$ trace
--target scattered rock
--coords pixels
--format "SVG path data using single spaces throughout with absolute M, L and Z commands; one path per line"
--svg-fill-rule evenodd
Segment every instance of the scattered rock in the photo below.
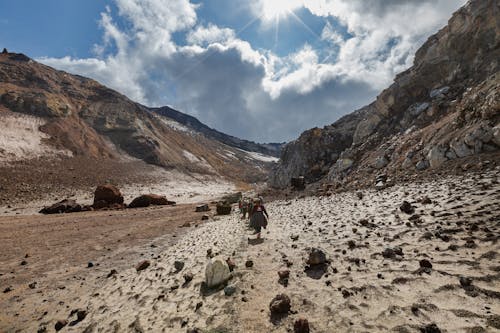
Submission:
M 309 250 L 309 252 L 307 262 L 308 265 L 318 265 L 325 264 L 327 261 L 327 257 L 324 251 L 318 248 L 313 248 Z
M 252 260 L 247 260 L 245 263 L 245 267 L 249 268 L 253 267 L 254 264 Z
M 232 205 L 226 202 L 218 202 L 216 206 L 216 211 L 218 215 L 230 215 L 232 210 Z
M 184 267 L 185 263 L 182 261 L 175 261 L 174 263 L 174 267 L 176 271 L 177 272 L 181 271 Z
M 465 288 L 468 288 L 472 286 L 472 279 L 468 277 L 464 277 L 462 275 L 459 279 L 460 285 Z
M 183 276 L 185 283 L 186 284 L 193 280 L 194 276 L 193 273 L 189 272 L 183 275 Z
M 230 277 L 230 272 L 229 267 L 225 260 L 219 258 L 215 258 L 210 260 L 206 267 L 205 272 L 205 282 L 208 288 L 212 288 L 216 287 L 226 282 Z
M 235 294 L 236 292 L 236 287 L 232 285 L 229 285 L 224 288 L 224 294 L 227 296 L 231 296 Z
M 228 258 L 227 257 L 226 262 L 228 265 L 228 266 L 231 273 L 236 267 L 235 263 L 230 259 L 232 258 Z
M 128 206 L 130 208 L 141 208 L 148 207 L 151 205 L 175 205 L 176 203 L 172 201 L 167 200 L 165 196 L 158 195 L 154 194 L 146 194 L 135 198 Z
M 441 331 L 437 325 L 433 323 L 434 324 L 429 324 L 420 328 L 420 332 L 423 333 L 441 333 Z
M 141 262 L 136 266 L 136 271 L 138 272 L 146 269 L 150 266 L 150 262 L 149 260 L 145 260 Z
M 55 324 L 55 329 L 56 331 L 60 331 L 63 328 L 68 324 L 67 320 L 58 320 Z
M 432 269 L 432 265 L 430 261 L 426 259 L 423 259 L 419 261 L 419 264 L 421 268 L 423 268 Z
M 308 320 L 303 318 L 299 318 L 301 319 L 297 319 L 294 323 L 294 333 L 310 333 L 310 330 Z
M 117 274 L 118 273 L 117 270 L 113 269 L 107 274 L 107 278 L 109 278 Z
M 209 220 L 209 215 L 205 214 L 203 214 L 201 219 L 202 221 Z
M 283 294 L 279 294 L 273 298 L 271 302 L 269 308 L 270 306 L 271 315 L 282 314 L 286 314 L 290 311 L 291 307 L 291 303 L 290 299 L 287 295 Z
M 408 202 L 404 200 L 400 207 L 400 210 L 405 213 L 408 214 L 413 214 L 415 212 L 415 208 Z
M 83 207 L 79 204 L 75 202 L 77 201 L 70 199 L 66 199 L 53 204 L 52 206 L 46 207 L 39 211 L 39 213 L 44 214 L 53 214 L 70 213 L 81 212 Z
M 207 204 L 204 204 L 200 205 L 195 208 L 195 212 L 205 212 L 210 211 L 209 205 Z
M 115 206 L 113 205 L 123 206 L 124 199 L 119 189 L 113 185 L 108 184 L 104 185 L 101 185 L 97 187 L 94 193 L 94 200 L 93 207 L 97 209 L 105 208 Z

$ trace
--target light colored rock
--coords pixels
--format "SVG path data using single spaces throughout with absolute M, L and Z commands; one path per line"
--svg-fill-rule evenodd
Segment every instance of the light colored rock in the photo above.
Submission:
M 348 158 L 344 158 L 342 159 L 337 160 L 336 165 L 338 171 L 344 171 L 350 168 L 353 165 L 354 161 Z
M 413 104 L 408 110 L 408 112 L 413 116 L 417 116 L 421 114 L 421 113 L 425 111 L 429 108 L 430 104 L 426 102 L 422 103 Z
M 496 145 L 500 146 L 500 124 L 497 124 L 492 130 L 492 140 Z
M 205 274 L 205 281 L 208 287 L 211 288 L 218 286 L 226 282 L 230 277 L 230 272 L 229 267 L 226 261 L 221 258 L 214 258 L 209 261 L 206 267 Z
M 405 159 L 402 164 L 402 168 L 405 169 L 409 169 L 413 167 L 413 163 L 411 159 L 409 158 L 405 158 Z
M 385 167 L 389 164 L 389 162 L 385 156 L 379 156 L 376 160 L 374 164 L 374 167 L 377 169 L 381 169 Z
M 367 117 L 359 123 L 354 134 L 353 143 L 355 145 L 360 143 L 375 131 L 376 128 L 383 119 L 376 113 L 371 113 Z
M 447 157 L 445 156 L 446 150 L 446 148 L 438 146 L 433 146 L 429 151 L 427 155 L 427 159 L 429 162 L 431 168 L 436 168 L 443 164 L 443 163 L 447 161 Z
M 431 98 L 442 97 L 448 92 L 450 88 L 447 86 L 436 89 L 433 89 L 429 94 Z
M 426 160 L 420 160 L 416 165 L 416 169 L 420 171 L 423 170 L 427 169 L 429 166 L 429 162 Z
M 457 157 L 456 153 L 453 151 L 455 150 L 449 149 L 445 154 L 446 157 L 451 160 L 456 159 Z
M 459 158 L 470 156 L 474 154 L 474 152 L 464 141 L 459 139 L 455 139 L 450 143 L 450 147 Z

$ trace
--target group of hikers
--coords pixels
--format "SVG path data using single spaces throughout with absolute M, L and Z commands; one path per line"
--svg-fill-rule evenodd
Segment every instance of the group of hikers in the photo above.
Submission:
M 242 214 L 241 219 L 249 219 L 249 226 L 255 230 L 256 238 L 259 239 L 261 238 L 261 234 L 262 228 L 266 229 L 268 222 L 268 214 L 264 206 L 262 196 L 253 199 L 243 198 L 240 199 L 239 204 L 240 213 Z

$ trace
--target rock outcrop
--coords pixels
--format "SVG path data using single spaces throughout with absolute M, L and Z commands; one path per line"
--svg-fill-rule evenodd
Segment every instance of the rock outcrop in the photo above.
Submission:
M 309 183 L 320 179 L 342 182 L 367 179 L 379 170 L 390 173 L 402 169 L 406 172 L 415 172 L 442 167 L 447 161 L 483 153 L 499 151 L 500 91 L 499 61 L 500 57 L 500 27 L 498 23 L 499 2 L 492 0 L 473 0 L 454 13 L 447 26 L 431 37 L 416 53 L 413 66 L 396 77 L 393 84 L 381 93 L 373 103 L 321 129 L 317 128 L 304 132 L 299 138 L 284 147 L 279 164 L 275 168 L 270 178 L 271 186 L 282 188 L 288 186 L 291 177 L 303 175 Z

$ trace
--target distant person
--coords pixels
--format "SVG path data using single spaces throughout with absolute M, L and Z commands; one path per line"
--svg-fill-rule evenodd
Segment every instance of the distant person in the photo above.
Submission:
M 246 199 L 242 199 L 239 204 L 240 210 L 241 215 L 242 213 L 242 219 L 245 219 L 247 214 L 248 208 L 248 204 Z
M 248 219 L 251 219 L 253 212 L 253 206 L 254 208 L 253 200 L 249 200 L 247 204 Z
M 256 235 L 256 239 L 260 239 L 261 237 L 261 229 L 263 228 L 267 228 L 268 220 L 268 214 L 265 208 L 260 199 L 255 199 L 250 219 L 250 225 L 255 231 Z

